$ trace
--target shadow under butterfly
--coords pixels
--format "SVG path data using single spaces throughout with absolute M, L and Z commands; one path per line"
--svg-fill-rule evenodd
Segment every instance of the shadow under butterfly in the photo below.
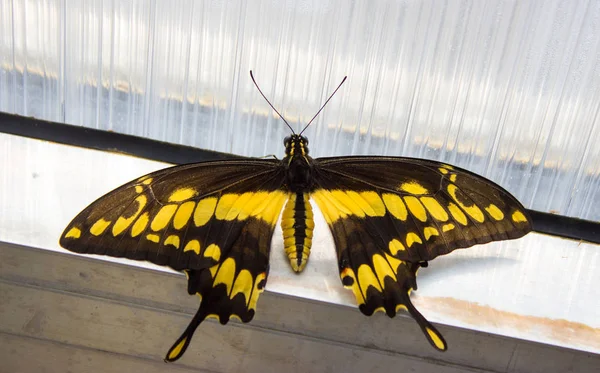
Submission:
M 200 295 L 200 307 L 187 328 L 168 351 L 164 361 L 173 362 L 184 354 L 197 327 L 205 318 L 217 318 L 223 325 L 233 318 L 248 323 L 254 316 L 259 295 L 264 290 L 268 275 L 271 238 L 280 215 L 286 253 L 293 271 L 301 272 L 307 264 L 312 244 L 314 224 L 310 199 L 317 203 L 333 235 L 342 285 L 353 292 L 361 312 L 368 316 L 380 310 L 392 318 L 400 311 L 408 312 L 417 322 L 430 344 L 444 352 L 448 346 L 442 336 L 411 303 L 410 292 L 417 289 L 416 279 L 417 271 L 435 257 L 478 244 L 520 238 L 532 230 L 531 219 L 519 201 L 497 184 L 469 171 L 443 163 L 417 158 L 376 156 L 349 156 L 312 159 L 308 154 L 308 139 L 301 135 L 342 85 L 346 77 L 298 135 L 265 97 L 249 72 L 259 92 L 290 128 L 292 135 L 284 139 L 285 155 L 283 159 L 242 159 L 204 162 L 174 166 L 148 174 L 119 187 L 96 200 L 76 216 L 61 235 L 60 245 L 72 252 L 103 255 L 146 261 L 184 271 L 188 279 L 188 293 Z

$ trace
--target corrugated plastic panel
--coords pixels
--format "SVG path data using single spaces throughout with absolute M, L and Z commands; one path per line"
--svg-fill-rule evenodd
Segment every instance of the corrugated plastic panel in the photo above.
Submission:
M 330 91 L 348 74 L 347 83 L 307 132 L 313 155 L 376 154 L 414 156 L 442 160 L 487 176 L 507 188 L 530 208 L 600 221 L 600 53 L 600 3 L 596 1 L 376 1 L 177 1 L 18 1 L 0 0 L 0 110 L 14 113 L 246 155 L 283 154 L 282 138 L 289 132 L 255 90 L 247 72 L 252 68 L 263 90 L 297 130 L 310 119 Z

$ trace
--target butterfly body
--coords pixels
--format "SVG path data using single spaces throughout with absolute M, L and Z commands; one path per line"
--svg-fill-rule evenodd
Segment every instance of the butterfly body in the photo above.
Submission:
M 286 155 L 282 162 L 287 181 L 283 187 L 291 192 L 290 197 L 284 208 L 281 224 L 284 240 L 284 249 L 290 261 L 290 265 L 295 272 L 301 272 L 306 266 L 311 249 L 314 225 L 312 207 L 309 201 L 310 195 L 314 188 L 313 174 L 315 162 L 308 154 L 308 140 L 303 136 L 294 134 L 285 138 L 284 143 Z

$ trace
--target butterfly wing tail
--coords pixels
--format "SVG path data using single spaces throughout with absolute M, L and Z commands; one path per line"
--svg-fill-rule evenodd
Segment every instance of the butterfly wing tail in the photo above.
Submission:
M 205 308 L 201 306 L 191 321 L 188 326 L 182 334 L 172 346 L 167 353 L 164 359 L 165 362 L 173 362 L 179 359 L 184 354 L 190 343 L 194 333 L 197 328 L 204 319 L 208 316 L 207 312 Z
M 425 318 L 412 304 L 412 302 L 407 298 L 405 305 L 411 316 L 415 319 L 427 339 L 433 347 L 440 351 L 447 351 L 447 344 L 441 333 L 428 321 Z

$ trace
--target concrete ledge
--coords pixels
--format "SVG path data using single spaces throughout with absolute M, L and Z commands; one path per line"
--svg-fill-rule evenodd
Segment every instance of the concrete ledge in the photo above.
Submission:
M 0 346 L 3 365 L 14 371 L 37 371 L 36 367 L 52 362 L 52 372 L 77 371 L 153 371 L 245 372 L 396 371 L 441 372 L 591 372 L 600 365 L 599 355 L 445 326 L 438 326 L 451 343 L 447 353 L 439 353 L 430 348 L 417 326 L 409 317 L 364 317 L 356 308 L 283 295 L 267 291 L 261 298 L 256 318 L 249 324 L 230 323 L 225 327 L 211 320 L 200 327 L 187 353 L 178 363 L 167 365 L 161 361 L 166 351 L 185 327 L 197 307 L 197 297 L 187 296 L 185 276 L 181 275 L 0 242 Z

